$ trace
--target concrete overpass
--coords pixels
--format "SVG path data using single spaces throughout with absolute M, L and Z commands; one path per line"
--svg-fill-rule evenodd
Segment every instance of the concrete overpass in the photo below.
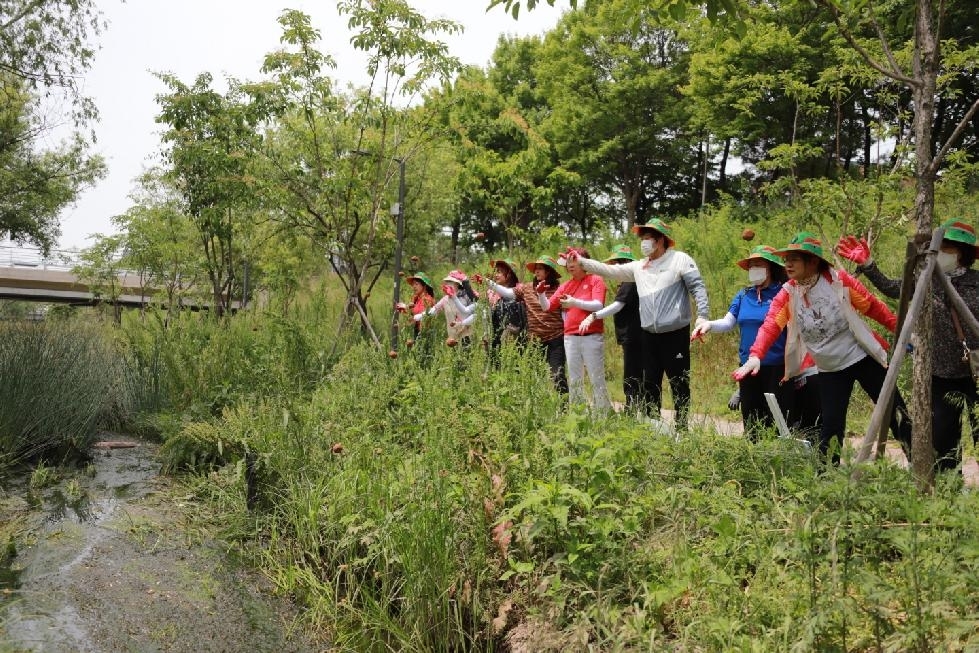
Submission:
M 78 278 L 71 270 L 81 262 L 78 252 L 53 251 L 46 257 L 39 250 L 11 245 L 0 245 L 0 299 L 89 306 L 101 303 L 108 303 L 131 307 L 141 307 L 151 304 L 154 298 L 143 294 L 138 273 L 123 271 L 117 275 L 118 296 L 114 299 L 102 297 L 91 290 L 89 286 Z M 209 304 L 184 300 L 181 307 L 193 310 L 209 309 Z M 230 309 L 235 312 L 240 306 L 240 302 L 234 301 Z

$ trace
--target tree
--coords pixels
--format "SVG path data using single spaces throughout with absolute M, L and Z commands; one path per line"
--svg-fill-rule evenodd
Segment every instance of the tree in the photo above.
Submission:
M 180 309 L 184 297 L 200 293 L 201 282 L 207 271 L 198 242 L 199 235 L 192 218 L 182 211 L 184 204 L 180 195 L 170 184 L 167 176 L 159 171 L 150 171 L 140 177 L 137 191 L 131 197 L 134 203 L 126 212 L 112 218 L 112 222 L 122 236 L 120 265 L 125 269 L 136 273 L 139 277 L 142 296 L 148 298 L 160 296 L 167 311 L 167 319 Z
M 358 316 L 364 331 L 380 344 L 367 313 L 367 297 L 388 264 L 396 239 L 388 207 L 393 201 L 400 161 L 411 162 L 432 138 L 430 117 L 398 107 L 420 96 L 432 80 L 445 79 L 458 67 L 458 61 L 448 55 L 445 44 L 429 36 L 458 29 L 451 21 L 425 19 L 402 0 L 348 0 L 338 5 L 354 32 L 352 44 L 367 55 L 370 84 L 348 97 L 336 92 L 327 72 L 335 63 L 316 49 L 320 34 L 312 26 L 308 16 L 297 11 L 285 11 L 280 18 L 284 48 L 267 56 L 262 71 L 271 76 L 267 81 L 245 85 L 255 107 L 266 116 L 270 126 L 262 143 L 261 188 L 270 218 L 285 229 L 299 231 L 324 254 L 343 284 L 348 298 L 341 329 L 351 317 Z
M 75 108 L 75 116 L 79 121 L 95 118 L 95 106 L 81 94 L 79 84 L 95 55 L 95 50 L 90 41 L 104 30 L 104 23 L 94 0 L 7 0 L 0 4 L 0 78 L 20 79 L 28 91 L 61 89 L 69 95 Z
M 106 172 L 102 158 L 87 156 L 87 143 L 77 134 L 56 148 L 44 150 L 37 143 L 49 127 L 37 114 L 37 98 L 24 81 L 0 69 L 0 234 L 21 243 L 32 242 L 47 253 L 60 236 L 59 215 L 62 209 L 74 201 L 83 188 L 92 184 Z
M 972 15 L 971 3 L 919 0 L 903 4 L 879 6 L 867 0 L 814 0 L 814 4 L 823 10 L 822 18 L 835 26 L 837 32 L 863 62 L 882 77 L 904 87 L 910 93 L 913 111 L 911 137 L 913 149 L 911 160 L 915 181 L 914 213 L 917 232 L 915 238 L 921 253 L 929 241 L 934 224 L 935 186 L 941 168 L 979 111 L 979 96 L 962 103 L 958 121 L 942 128 L 943 142 L 936 142 L 936 100 L 954 90 L 949 84 L 973 76 L 975 61 L 979 60 L 979 49 L 973 39 L 961 45 L 943 40 L 942 29 L 947 27 L 949 15 Z M 916 323 L 916 349 L 913 382 L 912 413 L 914 420 L 912 471 L 921 489 L 931 488 L 934 481 L 934 459 L 930 415 L 931 393 L 930 385 L 932 345 L 930 341 L 931 321 L 930 302 L 924 302 L 922 312 Z M 745 6 L 736 0 L 670 0 L 661 8 L 675 17 L 706 8 L 708 16 L 730 21 L 735 33 L 745 34 Z M 491 0 L 490 7 L 501 5 L 517 16 L 523 0 Z M 526 0 L 527 7 L 532 9 L 538 0 Z M 786 0 L 785 6 L 797 4 L 800 0 Z M 637 9 L 646 4 L 635 0 Z M 949 51 L 950 56 L 943 56 L 943 48 Z
M 627 223 L 643 222 L 654 213 L 679 213 L 699 205 L 698 135 L 689 128 L 689 102 L 679 91 L 687 79 L 688 49 L 673 24 L 657 24 L 653 13 L 632 5 L 630 0 L 613 0 L 592 5 L 564 17 L 558 27 L 547 36 L 537 68 L 542 87 L 552 106 L 543 130 L 557 152 L 559 165 L 593 183 L 600 193 L 620 195 Z
M 184 199 L 184 210 L 194 221 L 203 253 L 216 316 L 223 315 L 230 305 L 238 262 L 235 235 L 250 218 L 250 213 L 255 207 L 252 176 L 247 175 L 250 155 L 257 146 L 256 117 L 234 84 L 225 97 L 211 88 L 212 78 L 208 72 L 198 76 L 193 86 L 188 86 L 171 75 L 159 75 L 172 92 L 157 97 L 162 110 L 156 120 L 169 126 L 162 138 L 170 146 L 166 156 L 170 167 L 167 174 Z
M 11 0 L 0 4 L 0 236 L 6 236 L 20 243 L 31 242 L 46 252 L 55 244 L 60 233 L 58 217 L 62 209 L 73 202 L 81 191 L 105 173 L 101 158 L 87 156 L 87 140 L 76 134 L 57 147 L 49 149 L 40 144 L 41 137 L 52 129 L 52 124 L 39 111 L 39 97 L 57 92 L 67 95 L 76 127 L 96 116 L 94 104 L 80 92 L 80 80 L 92 61 L 95 51 L 89 41 L 102 31 L 101 16 L 92 0 Z

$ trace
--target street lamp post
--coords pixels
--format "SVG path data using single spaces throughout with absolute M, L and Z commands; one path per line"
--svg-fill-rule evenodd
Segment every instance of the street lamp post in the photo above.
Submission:
M 404 217 L 405 185 L 405 158 L 397 157 L 392 160 L 397 161 L 399 168 L 399 181 L 398 202 L 396 207 L 392 207 L 392 214 L 396 214 L 396 245 L 394 255 L 394 298 L 392 306 L 397 304 L 400 300 L 400 284 L 402 268 L 402 261 L 404 238 Z M 393 312 L 391 330 L 391 350 L 398 350 L 399 334 L 399 322 L 397 312 Z

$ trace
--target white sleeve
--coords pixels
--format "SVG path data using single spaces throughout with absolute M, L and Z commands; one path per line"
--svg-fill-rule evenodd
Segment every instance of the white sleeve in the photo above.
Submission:
M 470 304 L 466 305 L 462 303 L 458 296 L 454 296 L 453 299 L 457 308 L 460 312 L 469 316 L 474 316 L 475 312 L 477 308 L 477 302 L 471 302 Z
M 487 286 L 492 290 L 503 298 L 510 301 L 515 300 L 516 297 L 513 289 L 508 287 L 502 286 L 491 280 L 487 280 Z
M 576 299 L 575 304 L 579 309 L 593 313 L 603 308 L 601 300 L 594 299 L 592 300 L 586 300 Z
M 711 326 L 711 330 L 717 333 L 722 333 L 730 331 L 736 326 L 736 318 L 732 313 L 728 312 L 723 318 L 716 320 L 712 320 L 708 322 Z
M 445 295 L 438 300 L 432 307 L 427 310 L 427 315 L 435 315 L 444 310 L 445 304 L 449 298 L 449 296 Z
M 599 310 L 594 312 L 595 319 L 604 319 L 620 312 L 625 306 L 624 302 L 616 301 Z

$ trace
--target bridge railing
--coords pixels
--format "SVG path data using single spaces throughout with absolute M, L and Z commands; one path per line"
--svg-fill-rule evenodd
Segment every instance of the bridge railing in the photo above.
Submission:
M 52 250 L 46 257 L 38 248 L 23 247 L 12 245 L 0 245 L 0 267 L 69 271 L 81 262 L 81 253 L 65 250 Z

